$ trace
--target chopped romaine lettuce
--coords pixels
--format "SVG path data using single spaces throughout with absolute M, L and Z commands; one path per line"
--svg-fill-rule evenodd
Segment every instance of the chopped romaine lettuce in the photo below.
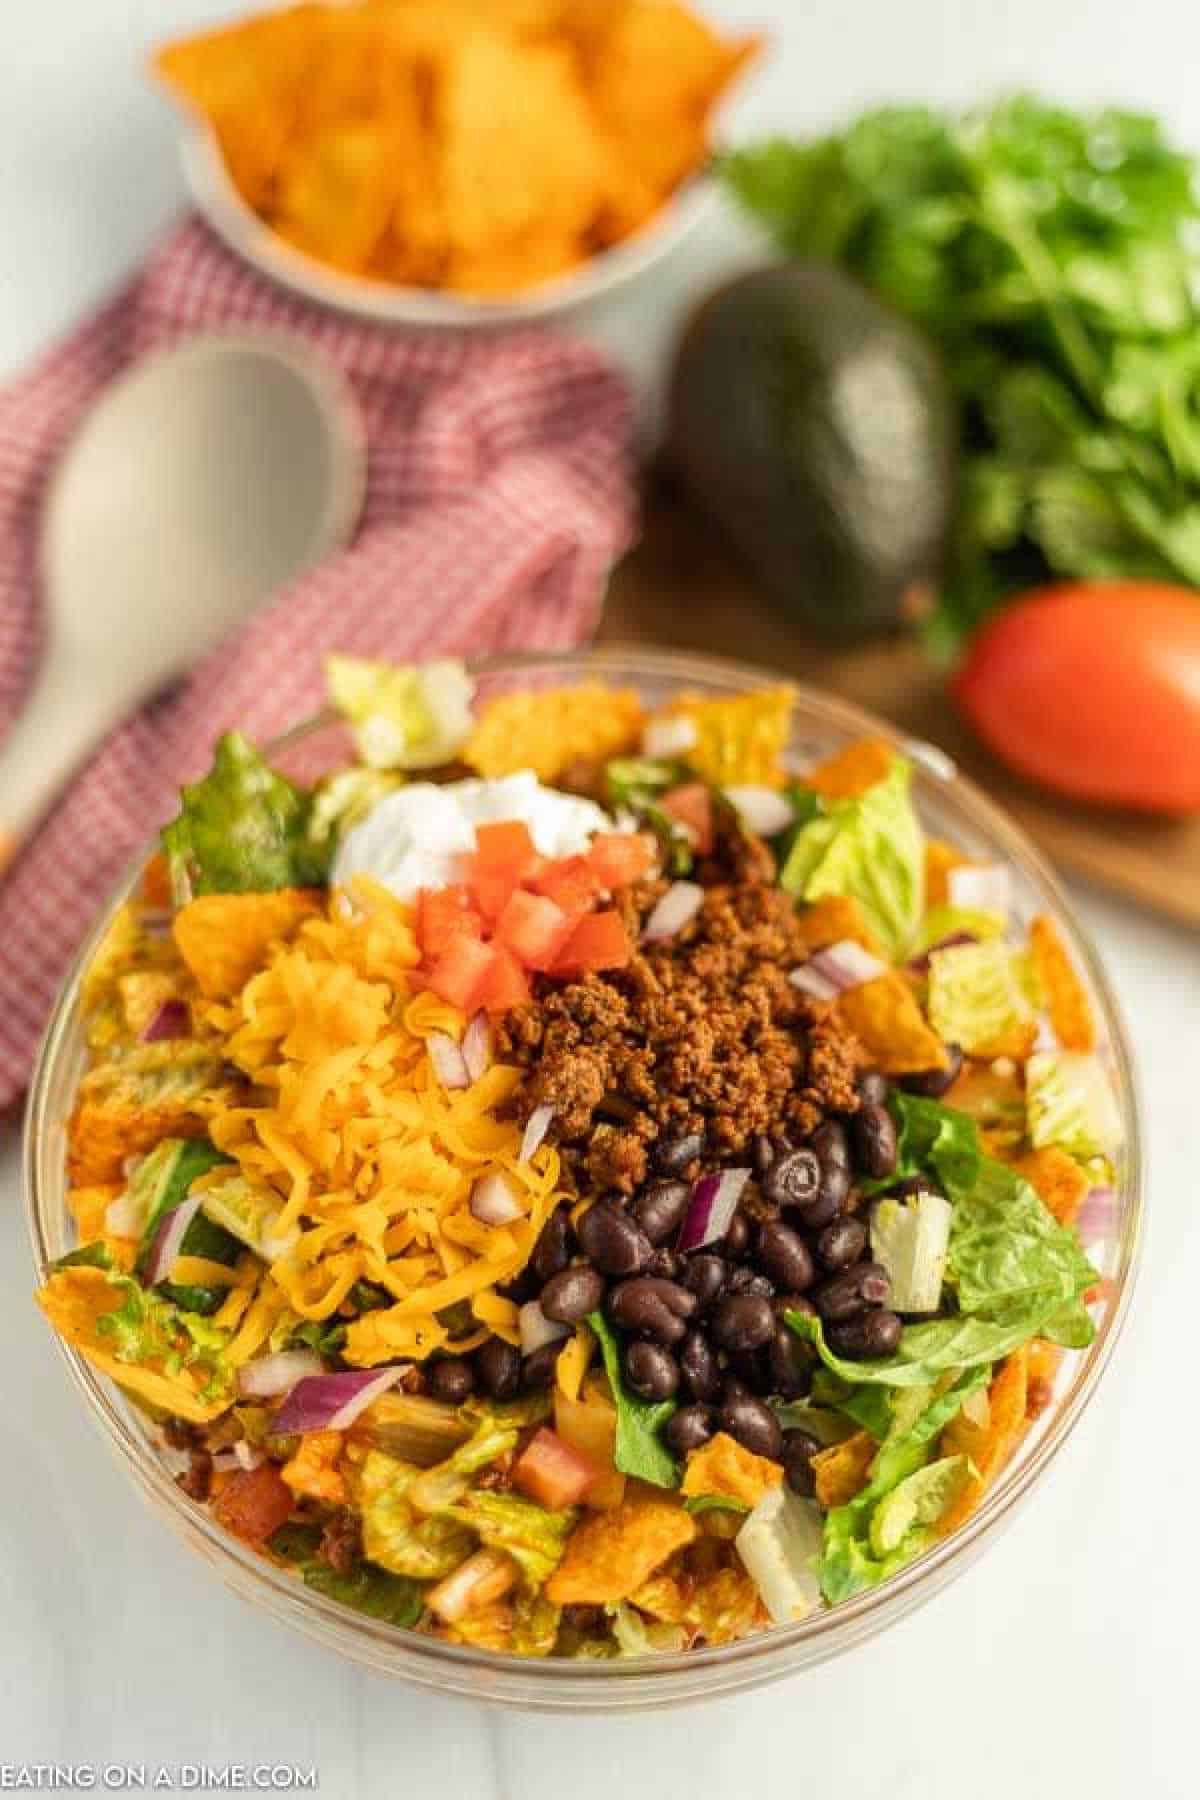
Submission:
M 155 1237 L 164 1218 L 183 1203 L 195 1178 L 217 1165 L 231 1160 L 204 1139 L 165 1139 L 148 1154 L 136 1170 L 122 1203 L 143 1212 L 144 1224 L 134 1271 L 143 1278 Z M 188 1226 L 179 1253 L 233 1267 L 242 1247 L 229 1233 L 198 1213 Z M 160 1291 L 182 1309 L 203 1315 L 216 1311 L 224 1300 L 226 1289 L 159 1282 Z
M 313 790 L 308 836 L 315 845 L 334 845 L 344 833 L 360 822 L 376 804 L 399 786 L 404 777 L 391 772 L 365 767 L 350 767 L 321 780 Z
M 299 1235 L 298 1227 L 281 1234 L 277 1228 L 284 1204 L 274 1189 L 254 1183 L 237 1171 L 203 1188 L 200 1208 L 208 1218 L 267 1261 L 273 1261 L 292 1247 Z
M 1096 1055 L 1057 1050 L 1033 1055 L 1026 1066 L 1028 1134 L 1035 1147 L 1056 1145 L 1081 1160 L 1114 1154 L 1121 1141 L 1121 1120 L 1112 1084 Z
M 528 1586 L 536 1590 L 543 1584 L 561 1559 L 566 1542 L 578 1516 L 574 1510 L 551 1511 L 517 1495 L 474 1489 L 465 1494 L 459 1503 L 451 1509 L 451 1515 L 474 1531 L 484 1546 L 505 1552 L 516 1561 Z
M 897 1552 L 913 1532 L 937 1523 L 962 1491 L 970 1477 L 969 1462 L 964 1454 L 939 1459 L 916 1471 L 901 1482 L 879 1502 L 871 1519 L 869 1534 L 871 1549 L 880 1559 Z
M 957 1198 L 951 1229 L 947 1273 L 962 1313 L 995 1315 L 996 1309 L 1032 1305 L 1041 1311 L 1048 1300 L 1053 1308 L 1076 1301 L 1099 1278 L 1072 1231 L 1058 1223 L 1031 1185 L 1009 1167 L 986 1157 L 971 1190 Z
M 489 1410 L 482 1414 L 469 1437 L 453 1449 L 444 1460 L 421 1472 L 407 1491 L 408 1502 L 420 1511 L 431 1514 L 451 1509 L 466 1493 L 472 1476 L 515 1448 L 519 1435 L 518 1425 L 503 1420 Z
M 894 960 L 904 957 L 911 948 L 923 910 L 924 882 L 924 837 L 911 800 L 911 764 L 897 756 L 885 778 L 856 797 L 826 801 L 824 810 L 797 832 L 780 875 L 781 886 L 796 897 L 811 902 L 830 895 L 851 896 L 859 901 L 872 927 Z
M 803 1618 L 820 1603 L 820 1586 L 817 1570 L 823 1539 L 821 1515 L 815 1503 L 791 1492 L 785 1485 L 771 1487 L 755 1506 L 736 1536 L 735 1546 L 774 1624 L 786 1624 Z
M 977 1127 L 967 1114 L 931 1099 L 904 1093 L 894 1089 L 888 1102 L 898 1129 L 898 1162 L 896 1172 L 882 1180 L 868 1185 L 868 1193 L 894 1184 L 897 1180 L 925 1176 L 952 1197 L 970 1189 L 977 1177 L 982 1155 Z
M 623 1382 L 617 1340 L 603 1314 L 595 1311 L 586 1320 L 599 1343 L 617 1414 L 614 1461 L 618 1470 L 661 1487 L 677 1487 L 680 1480 L 678 1466 L 660 1438 L 661 1429 L 675 1410 L 675 1401 L 647 1402 L 629 1393 Z
M 272 769 L 241 733 L 229 732 L 217 742 L 212 771 L 199 782 L 183 788 L 180 815 L 162 831 L 162 839 L 176 900 L 180 904 L 195 896 L 215 892 L 265 892 L 287 887 L 321 885 L 327 876 L 330 847 L 314 844 L 308 834 L 312 797 Z
M 471 729 L 474 685 L 461 662 L 449 658 L 421 665 L 399 666 L 333 654 L 326 661 L 326 677 L 333 705 L 351 725 L 360 755 L 367 766 L 377 769 L 426 769 L 451 760 L 464 746 Z
M 870 1230 L 872 1255 L 887 1270 L 890 1281 L 889 1305 L 900 1314 L 934 1313 L 940 1304 L 953 1211 L 949 1202 L 941 1195 L 925 1191 L 910 1199 L 883 1198 L 875 1204 L 871 1217 Z
M 684 1649 L 687 1635 L 681 1626 L 663 1621 L 650 1619 L 623 1601 L 611 1608 L 612 1633 L 621 1655 L 630 1657 Z
M 394 1574 L 422 1581 L 439 1580 L 452 1572 L 475 1549 L 474 1535 L 456 1520 L 440 1515 L 429 1516 L 416 1511 L 406 1496 L 422 1470 L 372 1449 L 363 1462 L 359 1483 L 364 1553 L 367 1559 Z
M 297 1569 L 306 1585 L 334 1600 L 373 1617 L 401 1626 L 414 1626 L 423 1611 L 422 1589 L 412 1579 L 391 1574 L 365 1564 L 345 1573 L 336 1571 L 318 1556 L 322 1534 L 320 1526 L 288 1523 L 273 1534 L 267 1545 L 274 1555 Z
M 606 799 L 611 809 L 619 815 L 628 814 L 651 831 L 659 843 L 664 869 L 669 875 L 682 876 L 691 872 L 694 861 L 691 841 L 684 829 L 660 804 L 661 796 L 674 786 L 694 781 L 696 775 L 682 763 L 644 757 L 640 758 L 616 758 L 609 761 L 605 768 Z
M 912 946 L 912 956 L 919 957 L 952 939 L 969 937 L 982 942 L 1003 936 L 1007 928 L 1007 920 L 1004 914 L 943 903 L 932 907 L 925 913 Z
M 1000 1048 L 1034 1024 L 1034 1010 L 1023 984 L 1022 958 L 1012 947 L 996 938 L 986 942 L 954 945 L 929 954 L 928 1014 L 932 1027 L 945 1042 L 958 1044 L 970 1055 L 1000 1054 Z

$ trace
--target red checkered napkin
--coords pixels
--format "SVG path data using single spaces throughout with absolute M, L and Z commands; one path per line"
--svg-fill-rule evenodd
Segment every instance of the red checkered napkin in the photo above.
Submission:
M 106 382 L 138 358 L 206 331 L 286 330 L 318 348 L 348 377 L 362 408 L 371 452 L 362 526 L 353 545 L 277 595 L 173 690 L 117 728 L 78 775 L 0 884 L 0 1107 L 20 1094 L 54 994 L 78 942 L 133 853 L 176 808 L 178 786 L 206 767 L 214 737 L 234 723 L 260 741 L 299 721 L 323 700 L 322 658 L 332 650 L 405 661 L 442 653 L 569 647 L 586 638 L 596 623 L 606 572 L 629 539 L 632 519 L 628 397 L 620 381 L 591 349 L 538 331 L 480 335 L 419 334 L 366 325 L 308 305 L 257 277 L 193 219 L 171 234 L 135 281 L 0 397 L 0 730 L 12 723 L 27 689 L 39 642 L 35 554 L 40 499 L 57 456 Z

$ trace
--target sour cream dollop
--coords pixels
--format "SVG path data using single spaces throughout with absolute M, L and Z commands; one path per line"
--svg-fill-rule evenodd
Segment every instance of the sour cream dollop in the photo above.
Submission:
M 332 882 L 344 885 L 354 874 L 367 873 L 400 898 L 411 900 L 421 888 L 440 888 L 461 878 L 460 858 L 475 848 L 475 826 L 489 822 L 520 821 L 527 825 L 538 853 L 554 859 L 584 852 L 593 833 L 614 828 L 608 816 L 594 802 L 544 787 L 530 770 L 499 779 L 468 779 L 448 784 L 412 783 L 384 797 L 343 840 L 333 863 Z

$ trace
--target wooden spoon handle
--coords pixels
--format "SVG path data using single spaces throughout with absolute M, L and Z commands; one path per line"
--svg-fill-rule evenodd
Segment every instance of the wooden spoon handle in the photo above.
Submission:
M 48 657 L 30 699 L 0 749 L 0 867 L 31 832 L 66 781 L 83 759 L 91 747 L 113 727 L 139 696 L 131 691 L 127 673 L 61 655 Z

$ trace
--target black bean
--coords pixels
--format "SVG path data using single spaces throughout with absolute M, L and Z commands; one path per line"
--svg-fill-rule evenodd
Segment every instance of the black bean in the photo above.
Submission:
M 806 1317 L 818 1317 L 816 1310 L 809 1295 L 793 1294 L 782 1294 L 773 1301 L 773 1309 L 778 1319 L 785 1319 L 787 1312 L 797 1312 Z
M 902 1322 L 895 1312 L 883 1309 L 876 1309 L 830 1325 L 827 1330 L 827 1342 L 835 1354 L 851 1359 L 880 1357 L 890 1355 L 896 1350 L 901 1336 Z
M 964 1058 L 961 1047 L 955 1043 L 948 1043 L 944 1046 L 948 1059 L 947 1069 L 932 1069 L 900 1077 L 900 1085 L 907 1092 L 924 1097 L 939 1098 L 952 1086 L 962 1068 Z
M 775 1326 L 774 1315 L 769 1300 L 760 1296 L 747 1294 L 727 1297 L 719 1302 L 713 1315 L 713 1331 L 719 1343 L 728 1350 L 754 1350 L 766 1344 L 773 1335 Z
M 610 1201 L 600 1201 L 591 1206 L 578 1222 L 577 1235 L 583 1251 L 593 1266 L 603 1274 L 622 1277 L 637 1274 L 649 1259 L 652 1247 L 635 1220 Z
M 429 1392 L 435 1399 L 458 1406 L 472 1394 L 475 1384 L 475 1372 L 468 1361 L 461 1357 L 445 1357 L 433 1361 L 429 1366 L 427 1374 Z
M 808 1247 L 797 1231 L 782 1222 L 770 1221 L 762 1226 L 759 1233 L 757 1251 L 758 1262 L 776 1284 L 794 1291 L 802 1291 L 812 1283 L 814 1276 L 813 1262 Z
M 878 1263 L 862 1262 L 827 1281 L 814 1291 L 812 1298 L 821 1317 L 827 1321 L 843 1321 L 865 1310 L 868 1306 L 880 1304 L 888 1298 L 889 1284 L 886 1272 Z
M 620 1284 L 609 1295 L 608 1311 L 616 1323 L 626 1329 L 654 1339 L 659 1343 L 673 1345 L 684 1337 L 686 1329 L 685 1321 L 697 1310 L 696 1296 L 680 1284 L 659 1278 L 640 1277 Z
M 502 1401 L 512 1399 L 519 1390 L 521 1378 L 521 1359 L 518 1349 L 497 1337 L 491 1337 L 476 1351 L 475 1366 L 481 1385 L 491 1398 Z
M 716 1429 L 715 1415 L 710 1405 L 694 1404 L 678 1409 L 664 1427 L 664 1437 L 669 1448 L 679 1457 L 685 1457 L 691 1452 L 699 1448 L 712 1437 Z
M 539 1235 L 528 1266 L 539 1281 L 543 1284 L 568 1266 L 571 1256 L 571 1228 L 566 1206 L 560 1206 L 550 1216 Z
M 783 1433 L 783 1463 L 788 1484 L 796 1493 L 810 1497 L 814 1491 L 814 1477 L 810 1461 L 822 1448 L 819 1439 L 802 1429 L 791 1429 Z
M 886 1101 L 891 1088 L 887 1078 L 879 1070 L 867 1070 L 860 1074 L 857 1081 L 858 1093 L 863 1103 L 883 1105 Z
M 832 1163 L 827 1167 L 823 1167 L 816 1201 L 803 1214 L 803 1222 L 811 1228 L 819 1228 L 831 1221 L 843 1207 L 850 1193 L 852 1182 L 850 1171 L 842 1164 Z
M 686 1334 L 679 1347 L 678 1356 L 684 1393 L 693 1401 L 715 1402 L 721 1392 L 722 1374 L 716 1353 L 700 1331 L 691 1328 Z
M 639 1194 L 632 1204 L 631 1213 L 653 1246 L 659 1245 L 674 1236 L 682 1222 L 691 1197 L 691 1189 L 688 1183 L 680 1181 L 664 1181 L 649 1187 Z
M 722 1243 L 725 1252 L 735 1258 L 740 1258 L 745 1252 L 749 1243 L 750 1231 L 748 1222 L 740 1211 L 734 1214 Z
M 523 1360 L 521 1371 L 522 1388 L 536 1390 L 549 1386 L 554 1378 L 556 1364 L 559 1356 L 570 1339 L 563 1337 L 542 1345 Z
M 674 1356 L 660 1345 L 638 1340 L 627 1347 L 624 1359 L 624 1373 L 629 1386 L 643 1398 L 653 1401 L 669 1399 L 679 1387 L 680 1372 Z
M 723 1290 L 729 1273 L 727 1265 L 720 1256 L 708 1251 L 696 1253 L 687 1260 L 682 1279 L 689 1290 L 695 1294 L 701 1310 L 706 1309 Z
M 766 1276 L 756 1271 L 747 1264 L 733 1270 L 727 1285 L 726 1292 L 730 1294 L 749 1294 L 769 1299 L 774 1295 L 775 1289 L 773 1282 Z
M 799 1149 L 780 1156 L 772 1164 L 763 1180 L 763 1190 L 767 1199 L 781 1208 L 808 1206 L 815 1200 L 820 1182 L 820 1164 L 815 1153 L 808 1149 Z
M 652 1254 L 646 1265 L 645 1271 L 647 1275 L 674 1281 L 680 1279 L 683 1271 L 683 1263 L 678 1254 L 666 1246 L 659 1246 Z
M 817 1255 L 826 1268 L 837 1271 L 850 1267 L 863 1255 L 867 1241 L 867 1228 L 861 1219 L 851 1215 L 837 1219 L 821 1231 L 816 1242 Z
M 852 1120 L 852 1132 L 858 1165 L 871 1180 L 883 1179 L 895 1171 L 898 1155 L 897 1135 L 895 1125 L 885 1106 L 865 1103 Z
M 655 1170 L 665 1176 L 674 1176 L 682 1174 L 703 1154 L 705 1139 L 701 1132 L 680 1135 L 663 1140 L 656 1146 L 653 1156 Z
M 782 1450 L 782 1430 L 771 1408 L 751 1393 L 739 1393 L 725 1399 L 719 1414 L 719 1427 L 754 1454 L 778 1460 Z
M 812 1149 L 817 1156 L 823 1171 L 838 1165 L 848 1171 L 851 1166 L 850 1147 L 845 1127 L 837 1120 L 827 1119 L 813 1134 L 810 1141 Z
M 540 1290 L 542 1283 L 530 1263 L 511 1281 L 497 1286 L 497 1291 L 503 1298 L 508 1299 L 518 1306 L 536 1298 Z
M 775 1149 L 766 1133 L 758 1133 L 753 1140 L 751 1149 L 752 1163 L 756 1175 L 760 1178 L 765 1177 L 776 1158 Z
M 770 1391 L 791 1399 L 805 1391 L 811 1379 L 813 1354 L 811 1347 L 800 1339 L 785 1323 L 777 1322 L 773 1336 L 765 1352 L 770 1386 Z
M 597 1270 L 585 1264 L 576 1264 L 562 1270 L 550 1278 L 541 1291 L 539 1303 L 546 1318 L 561 1323 L 574 1325 L 600 1306 L 604 1298 L 606 1283 Z

